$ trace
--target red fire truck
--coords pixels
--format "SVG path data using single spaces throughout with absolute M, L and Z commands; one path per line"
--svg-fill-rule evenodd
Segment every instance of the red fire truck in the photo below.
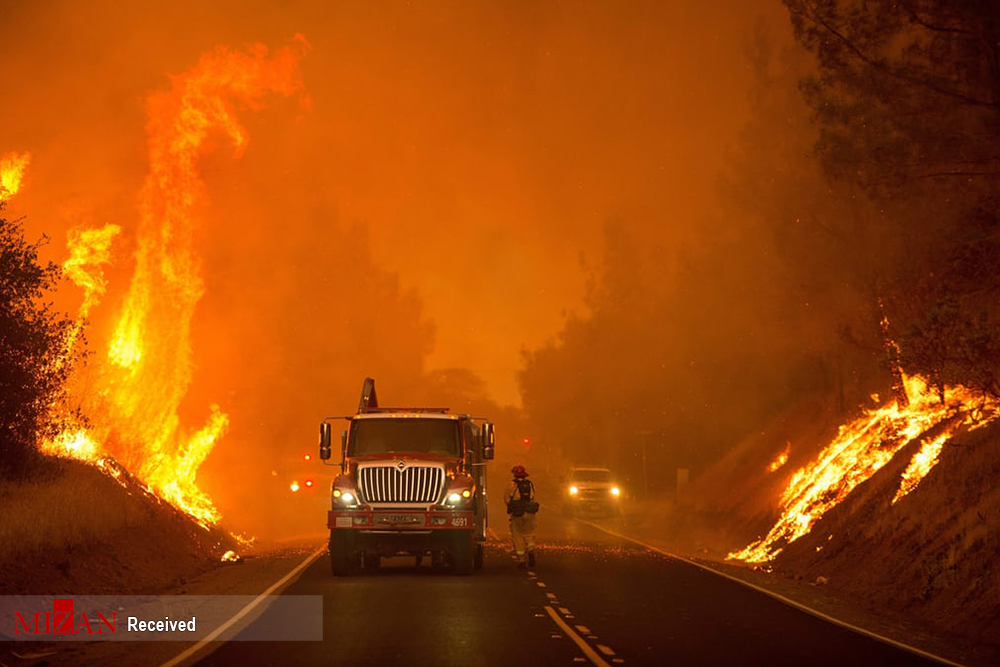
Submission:
M 345 417 L 327 417 L 320 425 L 320 458 L 329 464 L 331 456 L 331 420 L 344 419 L 349 423 L 341 435 L 340 474 L 333 480 L 328 525 L 330 530 L 329 547 L 333 575 L 343 576 L 380 567 L 380 558 L 401 555 L 415 556 L 418 566 L 425 556 L 437 567 L 451 566 L 457 574 L 469 574 L 482 567 L 487 524 L 486 463 L 494 457 L 495 438 L 493 424 L 483 418 L 453 414 L 446 408 L 382 407 L 378 404 L 374 380 L 366 377 L 357 414 Z

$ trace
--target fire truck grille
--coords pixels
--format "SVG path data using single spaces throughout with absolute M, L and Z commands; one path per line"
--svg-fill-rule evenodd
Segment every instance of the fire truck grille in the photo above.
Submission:
M 401 471 L 392 466 L 375 466 L 359 469 L 359 489 L 364 501 L 372 503 L 434 503 L 440 496 L 444 482 L 444 470 L 438 467 L 424 466 L 409 466 Z

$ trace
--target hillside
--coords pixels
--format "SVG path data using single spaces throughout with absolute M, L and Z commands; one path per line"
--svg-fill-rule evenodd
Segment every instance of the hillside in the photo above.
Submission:
M 1000 489 L 995 485 L 1000 473 L 1000 422 L 980 427 L 958 426 L 943 445 L 937 463 L 914 489 L 894 503 L 902 475 L 921 446 L 964 417 L 957 414 L 908 441 L 877 472 L 857 486 L 813 524 L 805 535 L 789 543 L 769 562 L 741 564 L 745 568 L 796 582 L 804 582 L 873 614 L 906 619 L 940 637 L 1000 648 Z M 780 515 L 780 500 L 793 475 L 817 458 L 838 431 L 838 418 L 819 401 L 806 400 L 774 421 L 764 432 L 742 442 L 671 501 L 637 518 L 637 529 L 652 531 L 654 514 L 667 517 L 658 534 L 678 553 L 736 566 L 741 562 L 726 557 L 766 535 Z M 787 446 L 788 463 L 773 472 L 767 467 Z
M 218 564 L 223 553 L 236 547 L 233 538 L 219 528 L 203 528 L 186 515 L 153 495 L 114 462 L 106 459 L 101 467 L 67 459 L 48 459 L 29 481 L 0 485 L 0 509 L 5 519 L 0 525 L 0 590 L 7 594 L 111 594 L 160 592 L 183 584 L 185 580 Z

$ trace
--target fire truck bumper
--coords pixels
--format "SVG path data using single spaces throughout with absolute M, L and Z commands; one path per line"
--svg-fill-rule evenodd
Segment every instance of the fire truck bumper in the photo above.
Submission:
M 472 511 L 432 510 L 426 511 L 378 510 L 333 510 L 328 512 L 328 528 L 332 530 L 353 530 L 366 533 L 397 534 L 404 535 L 431 531 L 471 529 L 474 527 L 474 515 Z

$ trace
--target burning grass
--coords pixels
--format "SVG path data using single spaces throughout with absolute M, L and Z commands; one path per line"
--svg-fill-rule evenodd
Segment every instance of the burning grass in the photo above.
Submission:
M 1000 422 L 995 421 L 979 429 L 958 428 L 935 455 L 936 463 L 913 491 L 893 502 L 914 461 L 927 461 L 937 437 L 933 434 L 913 442 L 867 483 L 819 521 L 812 532 L 787 546 L 773 563 L 775 571 L 793 575 L 809 582 L 823 575 L 838 592 L 855 599 L 867 609 L 902 612 L 951 635 L 994 644 L 1000 655 L 1000 560 L 1000 488 L 995 483 L 1000 470 Z
M 813 461 L 794 473 L 780 499 L 781 515 L 768 533 L 745 548 L 730 554 L 729 558 L 755 563 L 773 560 L 789 544 L 806 535 L 825 514 L 842 502 L 861 484 L 867 481 L 909 444 L 919 440 L 925 444 L 902 476 L 894 503 L 916 488 L 937 462 L 941 447 L 960 428 L 973 429 L 986 425 L 1000 414 L 1000 402 L 985 399 L 960 386 L 946 388 L 943 399 L 922 377 L 905 377 L 907 404 L 895 401 L 874 409 L 867 410 L 858 418 L 841 426 L 836 436 Z
M 789 409 L 763 430 L 737 445 L 724 460 L 697 478 L 672 501 L 663 499 L 628 519 L 626 531 L 675 553 L 714 561 L 726 571 L 837 617 L 968 664 L 996 665 L 1000 650 L 1000 488 L 1000 420 L 994 418 L 996 410 L 974 395 L 970 403 L 952 402 L 939 422 L 905 442 L 890 460 L 815 520 L 806 534 L 785 544 L 770 562 L 749 565 L 726 557 L 775 525 L 775 502 L 789 487 L 795 471 L 810 470 L 839 436 L 838 415 L 831 401 L 806 401 Z M 769 472 L 766 464 L 782 454 L 786 439 L 794 443 L 784 470 Z

